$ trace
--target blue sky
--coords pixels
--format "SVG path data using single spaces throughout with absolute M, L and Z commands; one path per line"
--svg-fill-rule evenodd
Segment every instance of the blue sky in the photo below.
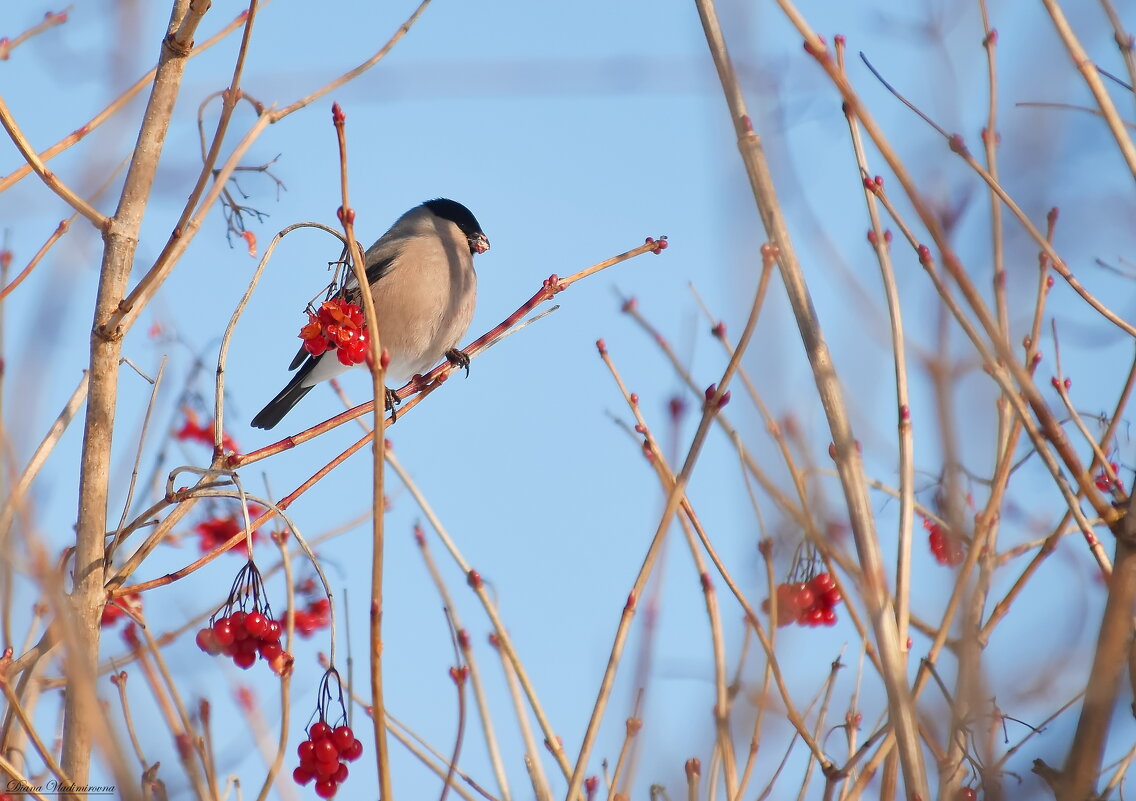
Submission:
M 633 295 L 705 386 L 718 379 L 726 361 L 689 290 L 691 283 L 735 335 L 740 332 L 760 268 L 761 231 L 693 3 L 458 4 L 438 0 L 384 62 L 348 86 L 270 128 L 249 152 L 249 165 L 270 161 L 286 192 L 255 174 L 239 179 L 249 203 L 269 216 L 253 227 L 262 248 L 282 226 L 306 219 L 334 225 L 340 195 L 331 100 L 345 108 L 357 231 L 369 244 L 404 210 L 430 197 L 451 196 L 475 211 L 493 245 L 478 261 L 480 302 L 468 340 L 503 319 L 552 273 L 566 275 L 663 233 L 669 250 L 619 265 L 558 295 L 560 310 L 489 351 L 388 432 L 395 449 L 471 562 L 492 586 L 517 647 L 570 754 L 577 751 L 623 603 L 661 509 L 662 496 L 636 445 L 610 419 L 630 419 L 593 346 L 601 336 L 662 441 L 685 454 L 696 420 L 689 414 L 671 441 L 665 404 L 682 386 L 648 338 L 620 310 L 619 295 Z M 719 9 L 873 476 L 895 482 L 894 393 L 883 299 L 840 102 L 776 8 L 730 1 Z M 1131 282 L 1093 265 L 1098 257 L 1115 264 L 1133 251 L 1131 180 L 1100 122 L 1077 112 L 1017 106 L 1024 101 L 1090 102 L 1048 24 L 1034 5 L 1011 1 L 992 10 L 1000 36 L 1002 172 L 1007 187 L 1038 222 L 1050 206 L 1062 207 L 1057 245 L 1081 279 L 1130 319 Z M 851 77 L 930 197 L 944 206 L 966 204 L 954 239 L 977 283 L 990 286 L 988 200 L 977 179 L 854 59 L 858 49 L 945 129 L 962 133 L 977 153 L 986 104 L 981 26 L 973 4 L 805 3 L 801 9 L 820 32 L 847 36 Z M 8 464 L 22 465 L 83 370 L 101 242 L 81 219 L 4 309 Z M 165 17 L 146 5 L 75 7 L 68 22 L 18 49 L 0 69 L 0 90 L 33 143 L 42 148 L 89 119 L 155 58 Z M 710 758 L 713 688 L 709 636 L 701 594 L 685 545 L 674 539 L 664 565 L 637 795 L 656 782 L 678 790 L 686 757 Z M 320 421 L 341 409 L 332 392 L 319 387 L 272 434 L 248 429 L 247 420 L 285 383 L 305 302 L 319 290 L 339 247 L 325 235 L 304 232 L 282 244 L 237 331 L 227 375 L 229 431 L 246 451 Z M 1069 538 L 1022 601 L 1038 611 L 1017 616 L 987 653 L 992 689 L 1007 712 L 1035 723 L 1079 682 L 1102 599 L 1083 546 Z M 445 751 L 452 743 L 456 715 L 447 624 L 410 534 L 421 513 L 392 477 L 385 626 L 390 710 Z M 240 245 L 229 247 L 218 209 L 129 337 L 124 352 L 147 372 L 169 357 L 156 420 L 166 426 L 196 355 L 206 368 L 189 389 L 209 399 L 217 341 L 256 264 Z M 288 104 L 370 55 L 413 9 L 410 5 L 345 2 L 327 6 L 275 0 L 260 12 L 242 85 L 264 104 Z M 195 113 L 202 98 L 226 85 L 238 39 L 232 37 L 189 65 L 140 241 L 138 274 L 158 255 L 199 164 Z M 776 416 L 799 421 L 811 461 L 826 469 L 829 436 L 779 281 L 775 280 L 746 364 Z M 731 445 L 715 432 L 689 490 L 707 529 L 754 602 L 764 597 L 754 518 Z M 200 653 L 187 638 L 170 647 L 175 674 L 186 694 L 213 698 L 225 771 L 242 777 L 246 795 L 263 774 L 226 683 L 253 685 L 274 724 L 274 681 L 261 664 L 241 675 Z M 1132 347 L 1059 286 L 1049 302 L 1081 411 L 1095 414 L 1114 403 Z M 942 463 L 932 399 L 919 359 L 937 346 L 933 289 L 909 253 L 897 251 L 899 282 L 909 326 L 919 487 L 931 488 Z M 465 622 L 480 650 L 515 798 L 528 798 L 521 747 L 502 679 L 484 640 L 490 627 L 460 575 L 434 545 Z M 298 526 L 311 538 L 354 518 L 368 505 L 370 459 L 360 453 L 291 508 Z M 989 470 L 993 390 L 955 330 L 950 351 L 966 370 L 955 385 L 963 458 L 980 476 Z M 369 529 L 361 526 L 319 548 L 336 590 L 346 589 L 357 673 L 365 662 Z M 73 526 L 80 425 L 72 425 L 36 487 L 36 532 L 61 548 Z M 67 211 L 39 182 L 27 179 L 0 198 L 4 237 L 19 268 Z M 857 661 L 855 632 L 843 624 L 833 629 L 784 631 L 781 645 L 798 700 L 811 697 L 843 646 L 850 667 Z M 51 165 L 85 193 L 104 181 L 130 145 L 142 105 L 129 110 Z M 351 425 L 241 473 L 247 488 L 283 496 L 359 435 Z M 227 557 L 146 601 L 151 617 L 173 622 L 222 602 L 239 560 Z M 1034 460 L 1024 466 L 1002 546 L 1036 537 L 1059 518 L 1060 500 Z M 124 367 L 112 519 L 119 515 L 149 386 Z M 1037 251 L 1011 223 L 1006 227 L 1015 331 L 1024 331 L 1031 312 Z M 590 772 L 617 754 L 632 701 L 641 615 Z M 916 609 L 933 621 L 949 592 L 951 575 L 933 563 L 916 532 Z M 774 476 L 786 476 L 756 414 L 737 386 L 728 412 Z M 1006 677 L 1030 668 L 1036 652 L 1072 661 L 1049 672 L 1058 693 L 1038 699 Z M 396 746 L 395 787 L 403 798 L 438 794 L 439 783 Z M 1093 8 L 1072 19 L 1093 56 L 1119 73 L 1114 44 Z M 298 649 L 293 720 L 306 720 L 318 679 L 314 645 Z M 138 680 L 136 712 L 174 788 L 176 760 Z M 782 572 L 799 537 L 762 498 Z M 489 788 L 493 784 L 479 736 L 471 725 L 461 766 Z M 161 550 L 139 577 L 159 575 L 196 557 L 191 542 Z M 755 785 L 771 776 L 788 729 L 772 721 Z M 9 7 L 0 13 L 0 33 L 12 34 L 35 22 L 39 9 Z M 742 643 L 741 612 L 722 595 L 731 665 Z M 885 553 L 894 548 L 895 504 L 875 496 Z M 375 779 L 365 758 L 349 781 L 350 797 L 373 796 Z M 1059 762 L 1067 730 L 1059 723 L 1033 753 Z M 199 40 L 239 13 L 239 5 L 214 3 Z M 370 381 L 361 370 L 343 382 L 350 396 L 363 401 Z M 190 445 L 161 466 L 208 461 L 203 449 Z M 837 718 L 856 682 L 851 668 L 837 680 Z M 871 681 L 861 702 L 866 722 L 883 709 Z M 816 482 L 835 518 L 841 505 L 836 483 Z M 180 338 L 177 344 L 147 337 L 152 322 Z M 1020 560 L 994 582 L 1003 592 L 1020 570 Z M 746 674 L 753 685 L 762 659 L 750 651 Z M 1122 426 L 1121 463 L 1129 471 L 1131 445 Z M 244 109 L 235 117 L 234 137 L 253 121 Z M 14 170 L 19 155 L 7 148 L 0 172 Z M 150 441 L 142 469 L 147 476 L 159 443 Z M 1052 371 L 1052 339 L 1046 322 L 1045 365 Z M 738 737 L 745 741 L 748 713 L 738 710 Z

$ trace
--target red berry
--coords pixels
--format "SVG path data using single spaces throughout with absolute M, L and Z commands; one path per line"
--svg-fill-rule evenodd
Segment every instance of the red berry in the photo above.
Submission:
M 334 730 L 332 734 L 332 741 L 336 748 L 338 753 L 342 754 L 349 749 L 355 740 L 353 732 L 349 726 L 341 725 Z
M 805 620 L 801 621 L 807 625 L 812 626 L 818 626 L 824 622 L 824 610 L 817 607 L 811 607 L 805 614 Z
M 839 590 L 834 587 L 832 587 L 819 596 L 818 601 L 825 607 L 830 609 L 839 604 L 842 600 Z
M 197 633 L 196 640 L 197 646 L 203 651 L 211 655 L 215 655 L 221 652 L 221 647 L 216 638 L 211 628 L 203 628 Z
M 311 740 L 305 740 L 298 745 L 297 754 L 301 763 L 314 761 L 314 746 Z
M 332 730 L 324 721 L 318 721 L 310 727 L 308 732 L 310 740 L 314 743 L 322 738 L 329 736 Z
M 315 786 L 315 793 L 321 798 L 327 799 L 332 797 L 336 794 L 338 786 L 336 782 L 333 778 L 326 778 L 317 782 Z
M 252 667 L 256 660 L 256 654 L 240 650 L 232 657 L 235 664 L 239 667 L 246 670 Z
M 308 613 L 302 610 L 298 610 L 293 614 L 293 618 L 296 630 L 300 635 L 306 637 L 310 635 L 314 629 L 311 624 Z
M 315 770 L 317 775 L 321 777 L 334 777 L 338 770 L 340 763 L 338 758 L 331 761 L 324 761 L 320 760 L 315 763 Z
M 298 784 L 302 786 L 307 784 L 314 778 L 314 774 L 309 770 L 304 767 L 296 767 L 293 772 L 293 780 Z
M 1107 471 L 1101 470 L 1094 479 L 1095 486 L 1102 492 L 1108 492 L 1112 491 L 1114 484 L 1123 492 L 1123 484 L 1117 480 L 1115 483 Z M 1116 462 L 1110 462 L 1112 473 L 1118 475 L 1119 468 Z
M 261 656 L 267 661 L 271 661 L 282 653 L 283 649 L 279 642 L 271 641 L 261 641 L 258 649 Z
M 778 585 L 777 590 L 778 616 L 778 626 L 781 627 L 789 625 L 797 619 L 800 611 L 795 602 L 795 594 L 789 585 L 783 583 Z
M 334 776 L 336 783 L 342 784 L 347 779 L 349 772 L 346 764 L 340 763 Z
M 262 636 L 264 640 L 271 642 L 279 641 L 283 633 L 283 629 L 279 621 L 268 619 L 265 631 Z
M 235 640 L 241 640 L 245 639 L 250 635 L 245 625 L 246 615 L 243 611 L 239 611 L 232 614 L 230 618 L 230 622 L 232 627 Z
M 929 545 L 933 555 L 939 564 L 952 566 L 961 563 L 964 557 L 963 545 L 957 539 L 946 534 L 938 524 L 925 520 L 924 525 L 929 532 Z
M 821 623 L 828 626 L 836 625 L 837 619 L 835 611 L 830 607 L 826 607 L 821 610 Z
M 213 634 L 217 644 L 223 648 L 233 643 L 235 639 L 235 632 L 233 627 L 229 618 L 223 617 L 215 622 L 212 627 Z
M 342 752 L 341 756 L 348 761 L 354 761 L 363 755 L 363 744 L 356 738 L 349 748 Z
M 262 638 L 267 628 L 267 619 L 258 611 L 253 611 L 246 616 L 244 620 L 244 626 L 250 636 L 254 638 Z
M 327 762 L 338 761 L 339 753 L 330 737 L 326 736 L 314 741 L 314 754 L 317 762 Z
M 315 338 L 305 339 L 303 346 L 306 351 L 314 356 L 322 355 L 328 348 L 328 344 L 327 340 L 320 336 L 316 336 Z
M 807 585 L 799 584 L 795 594 L 795 603 L 799 608 L 806 610 L 813 606 L 815 599 L 815 594 Z
M 826 572 L 816 574 L 809 583 L 810 587 L 818 596 L 828 590 L 835 587 L 835 582 L 831 574 Z

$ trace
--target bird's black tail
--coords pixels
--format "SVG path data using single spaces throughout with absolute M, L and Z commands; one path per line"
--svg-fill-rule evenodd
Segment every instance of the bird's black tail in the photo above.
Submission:
M 254 417 L 251 423 L 253 427 L 267 430 L 275 427 L 289 411 L 311 390 L 313 386 L 302 386 L 301 383 L 311 369 L 301 369 L 292 379 L 285 388 Z

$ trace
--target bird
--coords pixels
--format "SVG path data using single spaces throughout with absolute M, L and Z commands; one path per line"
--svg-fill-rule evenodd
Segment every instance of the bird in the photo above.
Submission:
M 462 204 L 444 197 L 426 201 L 403 214 L 365 253 L 365 271 L 377 314 L 380 344 L 390 357 L 386 373 L 387 383 L 401 384 L 425 372 L 443 357 L 468 371 L 469 357 L 456 347 L 472 321 L 476 297 L 476 276 L 472 257 L 490 250 L 490 243 L 473 213 Z M 314 356 L 302 347 L 288 368 L 297 372 L 288 383 L 252 420 L 251 426 L 265 430 L 273 428 L 315 385 L 348 369 L 331 349 Z M 361 300 L 353 272 L 345 280 L 341 294 L 349 303 Z

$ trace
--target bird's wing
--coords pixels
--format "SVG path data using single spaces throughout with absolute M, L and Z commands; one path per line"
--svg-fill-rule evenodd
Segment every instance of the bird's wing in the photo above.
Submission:
M 366 270 L 366 275 L 369 285 L 372 285 L 390 271 L 400 252 L 396 251 L 379 256 L 368 262 Z
M 302 344 L 296 355 L 290 364 L 288 370 L 296 370 L 304 362 L 305 357 L 309 356 L 308 352 Z
M 311 357 L 301 370 L 294 375 L 285 388 L 254 417 L 251 423 L 253 427 L 264 429 L 271 429 L 309 392 L 312 387 L 303 385 L 304 380 L 316 366 L 317 359 Z

